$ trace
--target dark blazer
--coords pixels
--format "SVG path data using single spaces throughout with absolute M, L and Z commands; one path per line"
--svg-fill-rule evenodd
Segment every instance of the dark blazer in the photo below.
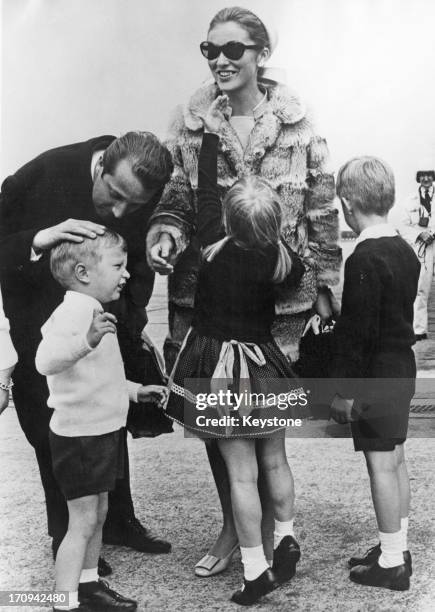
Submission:
M 31 247 L 34 236 L 39 230 L 55 225 L 69 218 L 83 219 L 108 224 L 97 217 L 92 200 L 91 158 L 94 152 L 105 149 L 114 140 L 114 136 L 102 136 L 87 141 L 53 149 L 42 154 L 24 166 L 3 182 L 0 198 L 0 278 L 4 299 L 4 307 L 11 324 L 11 334 L 18 353 L 33 359 L 40 339 L 40 328 L 63 298 L 64 291 L 52 277 L 49 268 L 49 252 L 44 253 L 39 262 L 30 262 Z M 110 226 L 126 238 L 129 251 L 128 267 L 131 277 L 119 308 L 139 327 L 146 323 L 144 308 L 148 303 L 153 287 L 154 275 L 146 263 L 145 250 L 145 239 L 148 220 L 159 198 L 159 193 L 149 205 L 122 219 L 110 222 Z M 136 315 L 127 315 L 126 310 L 135 309 Z

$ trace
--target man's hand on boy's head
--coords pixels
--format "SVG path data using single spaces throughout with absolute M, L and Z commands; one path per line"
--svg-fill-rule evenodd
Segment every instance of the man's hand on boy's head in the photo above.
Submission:
M 335 420 L 338 424 L 344 424 L 348 423 L 352 421 L 352 416 L 351 416 L 354 399 L 345 399 L 338 395 L 336 395 L 333 400 L 331 406 L 331 418 Z
M 93 319 L 86 337 L 88 343 L 91 348 L 95 348 L 100 342 L 104 335 L 108 333 L 112 333 L 116 334 L 117 329 L 116 328 L 117 319 L 112 313 L 102 312 L 98 309 L 94 309 L 93 315 Z
M 162 406 L 166 402 L 168 395 L 168 388 L 160 385 L 142 385 L 138 390 L 138 402 L 144 403 L 148 402 L 152 402 L 158 404 L 156 405 Z
M 56 225 L 39 231 L 34 237 L 32 244 L 32 248 L 37 252 L 48 250 L 55 246 L 60 242 L 64 241 L 77 242 L 75 243 L 83 242 L 83 237 L 92 238 L 96 238 L 96 236 L 104 234 L 105 226 L 90 221 L 73 219 L 69 219 Z

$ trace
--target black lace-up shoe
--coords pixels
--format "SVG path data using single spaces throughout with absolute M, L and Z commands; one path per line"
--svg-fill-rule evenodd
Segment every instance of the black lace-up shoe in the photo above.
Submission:
M 359 565 L 370 565 L 374 562 L 378 560 L 381 554 L 381 546 L 379 542 L 377 545 L 369 549 L 363 557 L 351 557 L 348 562 L 348 567 L 352 568 Z M 410 551 L 403 551 L 404 562 L 408 569 L 410 576 L 412 576 L 412 557 Z
M 362 585 L 386 588 L 393 590 L 404 591 L 409 589 L 410 583 L 410 576 L 408 568 L 405 564 L 391 568 L 381 568 L 376 560 L 370 565 L 359 565 L 354 567 L 350 572 L 349 577 L 351 581 Z
M 274 551 L 273 558 L 273 564 L 272 568 L 277 580 L 281 584 L 289 580 L 295 575 L 296 569 L 296 565 L 300 558 L 301 554 L 299 545 L 295 539 L 291 536 L 285 536 Z
M 247 606 L 252 605 L 258 601 L 263 596 L 275 589 L 278 585 L 275 577 L 271 569 L 266 569 L 259 577 L 252 581 L 244 579 L 244 583 L 241 589 L 237 591 L 232 595 L 231 600 L 237 604 Z
M 100 580 L 97 582 L 92 582 L 79 584 L 79 593 L 78 593 L 80 604 L 88 607 L 94 612 L 133 612 L 137 607 L 137 601 L 125 597 L 110 588 L 106 581 Z
M 144 552 L 157 554 L 162 553 L 169 553 L 171 549 L 171 544 L 155 535 L 149 530 L 144 527 L 137 518 L 126 521 L 119 525 L 116 530 L 112 528 L 103 531 L 103 542 L 107 544 L 130 547 L 140 552 Z

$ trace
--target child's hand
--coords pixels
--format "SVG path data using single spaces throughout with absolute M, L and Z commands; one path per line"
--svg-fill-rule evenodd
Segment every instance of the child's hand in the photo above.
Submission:
M 88 344 L 93 348 L 94 348 L 98 345 L 105 334 L 110 333 L 116 334 L 116 327 L 117 319 L 113 314 L 100 311 L 96 308 L 93 313 L 93 320 L 86 336 Z
M 9 397 L 10 393 L 8 389 L 0 389 L 0 415 L 7 408 L 9 401 Z M 10 367 L 5 369 L 0 370 L 0 382 L 7 386 L 10 382 L 11 376 L 15 366 Z
M 229 99 L 227 95 L 220 95 L 213 101 L 208 110 L 206 115 L 203 118 L 204 127 L 206 132 L 218 133 L 220 129 L 221 124 L 225 119 L 224 113 L 229 109 Z
M 351 413 L 354 401 L 354 399 L 346 399 L 336 395 L 333 400 L 331 406 L 331 418 L 335 420 L 338 424 L 344 424 L 348 423 L 352 421 Z
M 142 385 L 138 390 L 138 402 L 144 403 L 149 402 L 155 403 L 159 406 L 163 406 L 167 399 L 168 395 L 168 388 L 160 385 Z
M 9 401 L 9 390 L 0 389 L 0 415 L 7 408 Z

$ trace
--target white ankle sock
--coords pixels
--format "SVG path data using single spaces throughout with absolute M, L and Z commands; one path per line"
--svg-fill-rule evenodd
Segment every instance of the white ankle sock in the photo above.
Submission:
M 281 522 L 275 519 L 274 536 L 274 550 L 277 548 L 281 541 L 284 537 L 289 535 L 294 537 L 294 518 L 289 521 Z
M 378 562 L 381 567 L 386 568 L 391 568 L 404 564 L 402 545 L 402 532 L 400 531 L 393 533 L 387 533 L 379 532 L 379 536 L 381 545 L 381 555 Z
M 56 609 L 61 610 L 66 610 L 64 611 L 72 610 L 79 607 L 78 592 L 79 591 L 74 591 L 76 592 L 69 592 L 69 603 L 70 604 L 66 605 L 55 604 Z
M 263 546 L 260 545 L 255 547 L 240 547 L 242 561 L 244 568 L 244 575 L 245 579 L 250 581 L 254 580 L 266 570 L 270 568 L 265 558 Z
M 407 538 L 408 530 L 408 517 L 404 517 L 406 518 L 401 518 L 401 526 L 402 546 L 402 550 L 407 552 L 408 548 Z
M 95 568 L 87 569 L 83 569 L 81 572 L 79 582 L 82 583 L 86 583 L 91 582 L 98 581 L 99 578 L 98 573 L 98 569 L 96 566 Z

